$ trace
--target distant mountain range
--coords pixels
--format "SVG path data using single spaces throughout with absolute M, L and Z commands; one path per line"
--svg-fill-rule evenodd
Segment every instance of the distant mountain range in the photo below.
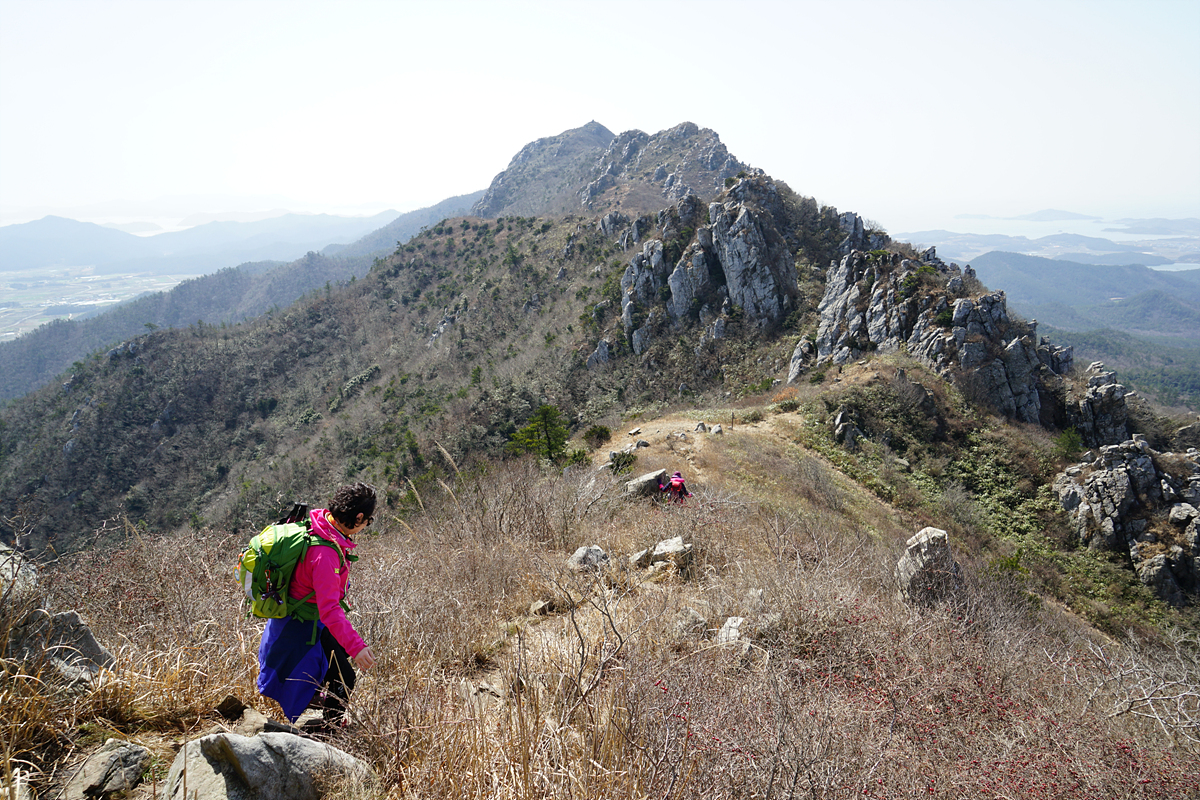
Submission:
M 0 227 L 0 271 L 32 270 L 60 266 L 95 266 L 98 273 L 203 274 L 245 262 L 295 259 L 310 251 L 320 251 L 332 243 L 347 244 L 397 219 L 397 211 L 385 211 L 370 217 L 288 214 L 252 222 L 211 222 L 181 231 L 143 237 L 95 224 L 51 216 L 32 222 Z
M 955 215 L 955 219 L 976 220 L 989 220 L 993 219 L 1004 220 L 1014 220 L 1044 222 L 1064 221 L 1097 220 L 1102 218 L 1079 213 L 1054 209 L 1045 209 L 1036 212 L 1010 217 L 998 217 L 986 214 L 973 214 L 967 213 Z
M 1078 331 L 1111 328 L 1184 346 L 1200 346 L 1200 270 L 1161 271 L 1138 265 L 1093 265 L 995 250 L 970 261 L 982 282 L 991 287 L 1004 290 L 1012 308 L 1027 316 L 1063 330 Z
M 1139 264 L 1145 266 L 1159 266 L 1187 261 L 1200 247 L 1200 240 L 1184 235 L 1177 239 L 1129 242 L 1118 242 L 1105 238 L 1069 233 L 1057 233 L 1032 239 L 1024 235 L 962 233 L 939 229 L 897 233 L 896 238 L 924 246 L 936 246 L 938 253 L 942 258 L 965 262 L 971 261 L 984 253 L 998 250 L 1080 262 L 1114 265 Z

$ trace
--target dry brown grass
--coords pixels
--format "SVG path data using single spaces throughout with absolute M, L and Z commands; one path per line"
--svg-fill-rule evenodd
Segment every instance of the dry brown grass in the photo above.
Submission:
M 959 594 L 938 608 L 918 610 L 897 598 L 891 567 L 912 528 L 809 454 L 764 440 L 729 437 L 702 454 L 708 479 L 684 507 L 625 500 L 620 481 L 589 471 L 545 474 L 529 461 L 508 462 L 423 493 L 424 511 L 401 522 L 380 518 L 379 533 L 361 542 L 352 588 L 356 623 L 380 659 L 375 669 L 362 675 L 352 707 L 356 725 L 338 743 L 371 763 L 383 779 L 380 791 L 339 787 L 336 797 L 457 798 L 1094 797 L 1187 797 L 1200 795 L 1196 643 L 1184 637 L 1167 649 L 1103 641 L 1066 617 L 1037 609 L 1019 584 L 991 579 L 963 552 L 964 584 Z M 239 543 L 206 531 L 161 539 L 131 537 L 119 553 L 81 555 L 51 580 L 54 603 L 76 606 L 118 658 L 111 680 L 89 696 L 66 702 L 27 678 L 5 678 L 3 726 L 7 756 L 51 776 L 82 743 L 79 726 L 89 723 L 131 738 L 199 730 L 227 692 L 253 702 L 259 623 L 242 617 L 229 571 Z M 650 576 L 619 569 L 593 578 L 570 574 L 564 560 L 580 544 L 599 544 L 615 556 L 677 535 L 694 546 L 692 567 Z M 743 642 L 719 646 L 713 633 L 731 616 L 745 617 Z M 554 613 L 532 619 L 525 612 L 534 599 L 554 599 Z

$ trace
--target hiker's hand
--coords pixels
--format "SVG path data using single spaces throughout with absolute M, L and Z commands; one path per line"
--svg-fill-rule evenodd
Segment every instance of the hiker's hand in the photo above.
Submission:
M 367 670 L 371 669 L 377 661 L 368 647 L 364 647 L 352 660 L 354 665 L 360 669 Z

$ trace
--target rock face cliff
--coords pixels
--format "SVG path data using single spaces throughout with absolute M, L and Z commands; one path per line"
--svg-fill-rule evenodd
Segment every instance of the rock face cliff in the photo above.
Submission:
M 723 190 L 725 181 L 749 169 L 730 154 L 715 131 L 687 122 L 652 135 L 635 129 L 616 135 L 594 120 L 583 127 L 529 143 L 514 157 L 506 169 L 495 177 L 483 197 L 471 208 L 474 215 L 486 217 L 575 213 L 580 212 L 642 214 L 694 195 L 708 200 Z
M 793 351 L 788 381 L 793 383 L 807 368 L 828 364 L 839 365 L 873 352 L 905 351 L 956 384 L 970 398 L 1013 420 L 1061 428 L 1074 427 L 1089 447 L 1118 443 L 1129 437 L 1124 387 L 1100 364 L 1093 364 L 1082 379 L 1073 375 L 1073 351 L 1037 336 L 1035 325 L 1009 315 L 1004 292 L 987 292 L 970 268 L 943 262 L 932 248 L 910 259 L 884 249 L 891 242 L 884 233 L 868 229 L 858 214 L 831 212 L 839 239 L 827 252 L 840 255 L 827 270 L 815 340 L 802 340 Z M 631 257 L 621 279 L 620 322 L 632 353 L 641 356 L 655 339 L 697 323 L 703 326 L 706 338 L 721 339 L 726 322 L 737 315 L 764 331 L 776 327 L 799 307 L 797 264 L 806 234 L 796 197 L 757 170 L 737 180 L 711 204 L 691 194 L 654 216 L 632 219 L 616 211 L 602 217 L 598 226 L 622 247 L 641 246 Z M 587 360 L 591 369 L 608 362 L 612 341 L 603 340 Z M 655 238 L 643 238 L 650 229 L 659 231 Z
M 1054 485 L 1064 509 L 1068 512 L 1080 543 L 1091 548 L 1127 553 L 1141 581 L 1155 590 L 1166 601 L 1178 606 L 1186 603 L 1186 595 L 1200 593 L 1200 488 L 1200 451 L 1192 449 L 1183 454 L 1155 452 L 1140 436 L 1118 444 L 1101 447 L 1098 453 L 1086 453 L 1084 461 L 1064 471 Z
M 643 242 L 641 250 L 632 257 L 621 280 L 621 321 L 635 354 L 640 354 L 665 322 L 677 329 L 691 321 L 703 323 L 715 339 L 720 337 L 721 321 L 738 312 L 762 329 L 780 323 L 795 306 L 798 294 L 796 273 L 791 248 L 781 231 L 787 211 L 778 186 L 760 174 L 739 180 L 720 201 L 706 205 L 692 194 L 658 215 L 657 224 L 664 237 Z
M 1008 312 L 1004 292 L 985 292 L 970 267 L 943 263 L 932 249 L 912 259 L 879 250 L 866 252 L 852 248 L 828 271 L 824 294 L 819 306 L 820 320 L 816 341 L 800 343 L 793 355 L 789 380 L 795 381 L 807 365 L 843 364 L 873 351 L 888 352 L 905 351 L 959 386 L 970 398 L 982 402 L 1007 417 L 1024 422 L 1075 427 L 1090 446 L 1121 442 L 1128 437 L 1124 389 L 1102 365 L 1093 365 L 1083 390 L 1062 378 L 1073 370 L 1072 350 L 1036 336 L 1036 324 L 1013 318 Z M 855 224 L 842 222 L 849 241 L 866 238 Z
M 1006 416 L 1028 422 L 1040 422 L 1039 368 L 1065 373 L 1070 367 L 1070 351 L 1034 341 L 1035 331 L 1010 319 L 1002 291 L 971 296 L 968 287 L 974 273 L 963 274 L 956 265 L 945 265 L 931 250 L 915 261 L 887 253 L 851 251 L 830 269 L 820 307 L 821 320 L 816 342 L 817 363 L 841 364 L 874 350 L 885 352 L 903 349 L 943 375 L 978 388 L 990 404 Z

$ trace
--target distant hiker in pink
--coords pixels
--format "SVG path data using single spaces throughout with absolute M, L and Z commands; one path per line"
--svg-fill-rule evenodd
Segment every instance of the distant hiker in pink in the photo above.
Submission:
M 322 708 L 324 724 L 334 726 L 344 725 L 347 702 L 356 682 L 355 668 L 370 669 L 375 663 L 375 656 L 345 615 L 349 608 L 345 598 L 349 581 L 349 563 L 356 561 L 354 537 L 371 525 L 376 504 L 375 490 L 361 482 L 339 488 L 328 508 L 310 511 L 311 533 L 333 543 L 336 547 L 310 546 L 294 573 L 288 593 L 291 598 L 303 598 L 313 592 L 319 617 L 315 623 L 292 616 L 268 620 L 259 652 L 260 674 L 258 680 L 259 692 L 278 701 L 288 719 L 294 722 L 310 704 Z
M 692 497 L 692 494 L 687 490 L 683 476 L 680 472 L 675 472 L 665 484 L 660 484 L 660 489 L 665 492 L 672 502 L 683 503 L 686 498 Z

